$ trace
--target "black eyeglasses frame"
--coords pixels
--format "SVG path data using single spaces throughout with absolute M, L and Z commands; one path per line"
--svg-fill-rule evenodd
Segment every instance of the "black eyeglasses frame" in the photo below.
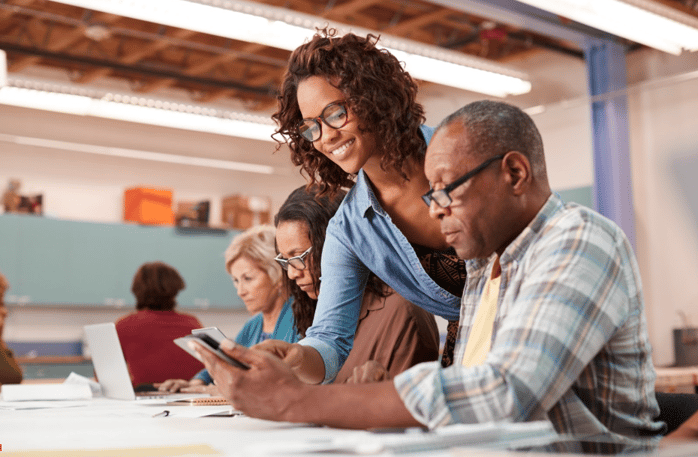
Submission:
M 426 193 L 421 197 L 425 204 L 429 207 L 431 206 L 431 202 L 434 201 L 439 207 L 446 208 L 451 205 L 452 201 L 450 194 L 453 190 L 462 185 L 497 160 L 503 159 L 506 154 L 501 154 L 490 158 L 485 161 L 467 173 L 443 188 L 438 190 L 432 189 Z M 442 201 L 438 202 L 440 198 Z
M 318 141 L 322 136 L 322 125 L 323 123 L 334 130 L 342 128 L 349 122 L 348 109 L 345 101 L 337 101 L 330 103 L 324 107 L 319 117 L 311 118 L 304 118 L 299 121 L 296 128 L 300 136 L 310 142 Z M 325 114 L 328 109 L 337 105 L 343 109 L 345 118 L 343 123 L 337 127 L 327 122 Z M 315 138 L 306 136 L 304 133 L 310 131 L 310 127 L 302 132 L 301 127 L 307 122 L 313 122 L 318 128 L 319 135 Z

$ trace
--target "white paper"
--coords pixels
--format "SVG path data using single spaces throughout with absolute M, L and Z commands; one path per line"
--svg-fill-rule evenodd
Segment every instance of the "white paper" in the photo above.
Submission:
M 67 400 L 86 400 L 92 398 L 92 392 L 88 384 L 63 384 L 33 384 L 3 385 L 1 393 L 3 401 L 45 401 L 50 400 L 54 401 Z
M 64 384 L 85 384 L 89 386 L 94 397 L 101 396 L 101 388 L 100 384 L 86 377 L 81 375 L 74 372 L 71 372 L 69 376 L 64 380 Z
M 21 410 L 44 409 L 67 408 L 88 406 L 90 402 L 78 401 L 15 401 L 13 402 L 0 402 L 0 410 Z

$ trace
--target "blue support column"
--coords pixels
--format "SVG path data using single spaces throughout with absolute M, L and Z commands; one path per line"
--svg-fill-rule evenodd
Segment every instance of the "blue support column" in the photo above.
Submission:
M 592 98 L 591 106 L 594 158 L 594 202 L 596 210 L 616 223 L 623 229 L 634 249 L 635 245 L 635 222 L 630 161 L 628 111 L 626 90 L 626 64 L 624 48 L 620 45 L 611 41 L 587 40 L 585 54 L 587 67 L 589 91 Z

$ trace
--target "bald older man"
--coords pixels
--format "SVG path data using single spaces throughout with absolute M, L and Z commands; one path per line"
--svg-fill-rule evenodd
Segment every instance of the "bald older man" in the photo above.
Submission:
M 616 224 L 587 208 L 565 203 L 549 189 L 541 137 L 531 118 L 516 107 L 504 103 L 485 101 L 469 104 L 444 120 L 438 127 L 427 150 L 424 169 L 433 189 L 423 197 L 449 243 L 467 263 L 468 279 L 462 300 L 459 335 L 454 366 L 442 368 L 436 363 L 419 364 L 388 382 L 354 385 L 306 385 L 299 381 L 280 359 L 266 353 L 225 344 L 227 353 L 251 365 L 249 372 L 233 368 L 201 348 L 202 355 L 220 390 L 234 405 L 252 417 L 355 428 L 426 425 L 431 428 L 449 424 L 505 420 L 512 421 L 550 420 L 558 432 L 632 438 L 658 436 L 665 424 L 652 420 L 659 414 L 653 388 L 655 378 L 637 264 L 626 237 Z

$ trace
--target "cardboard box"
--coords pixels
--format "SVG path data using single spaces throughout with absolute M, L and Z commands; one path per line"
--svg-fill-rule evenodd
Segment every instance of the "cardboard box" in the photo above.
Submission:
M 197 213 L 195 209 L 197 202 L 191 201 L 179 201 L 176 205 L 175 219 L 178 221 L 181 219 L 189 219 L 193 220 L 197 218 Z
M 258 224 L 266 224 L 271 222 L 271 199 L 268 197 L 251 197 L 239 195 L 231 195 L 223 198 L 222 203 L 222 223 L 234 229 L 246 229 Z
M 152 225 L 174 225 L 174 214 L 172 210 L 172 190 L 138 187 L 125 189 L 124 198 L 124 221 L 136 222 L 136 223 Z
M 175 221 L 178 226 L 201 227 L 207 227 L 209 222 L 210 202 L 207 200 L 197 202 L 193 201 L 181 201 L 177 203 L 177 208 L 175 216 Z

